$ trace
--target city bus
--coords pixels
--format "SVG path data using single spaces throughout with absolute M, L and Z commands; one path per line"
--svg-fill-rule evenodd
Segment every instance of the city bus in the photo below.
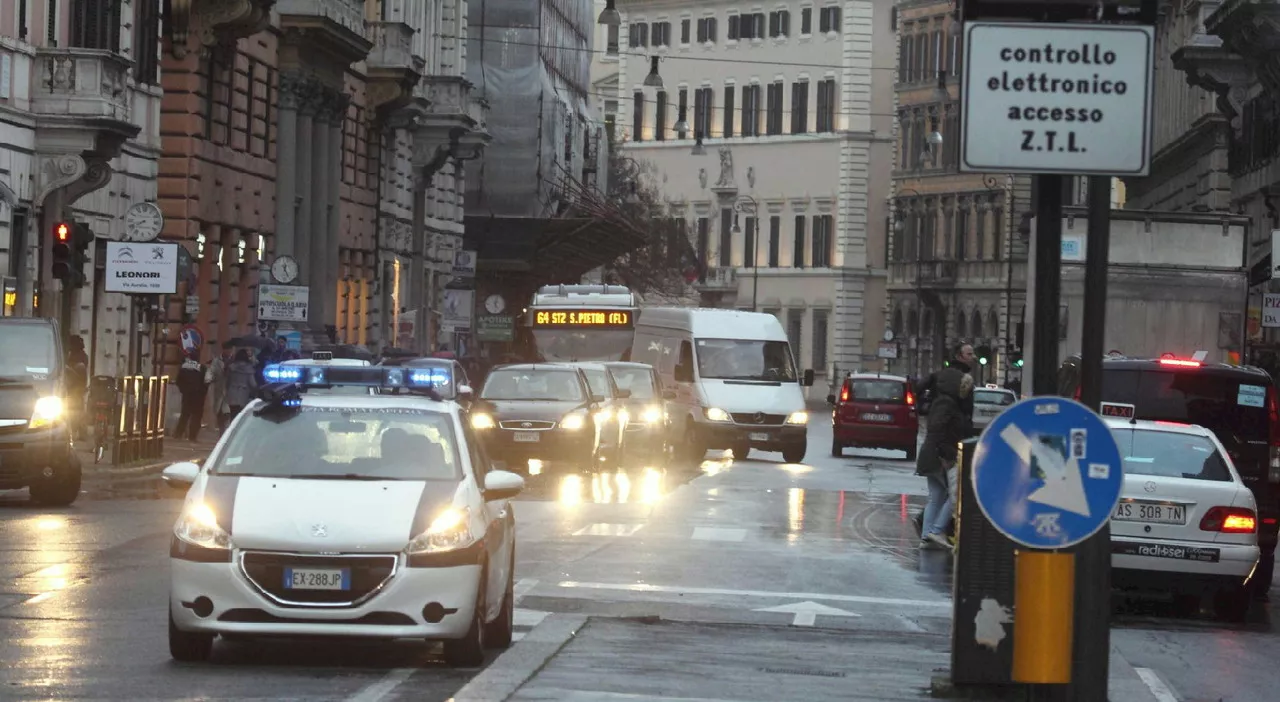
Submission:
M 544 285 L 533 296 L 520 329 L 522 357 L 530 361 L 629 361 L 634 335 L 634 328 L 640 305 L 640 296 L 624 286 L 609 284 Z

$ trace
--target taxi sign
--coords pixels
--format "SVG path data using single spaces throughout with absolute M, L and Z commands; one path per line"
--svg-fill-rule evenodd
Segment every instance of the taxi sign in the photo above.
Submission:
M 1023 547 L 1052 550 L 1071 547 L 1091 537 L 1106 524 L 1119 500 L 1123 483 L 1123 466 L 1119 449 L 1109 428 L 1099 416 L 1075 400 L 1052 396 L 1032 397 L 1012 405 L 987 426 L 975 447 L 971 481 L 980 509 L 997 530 Z
M 1129 419 L 1135 418 L 1136 414 L 1136 409 L 1135 405 L 1131 404 L 1107 402 L 1100 402 L 1100 415 L 1104 417 L 1111 417 Z

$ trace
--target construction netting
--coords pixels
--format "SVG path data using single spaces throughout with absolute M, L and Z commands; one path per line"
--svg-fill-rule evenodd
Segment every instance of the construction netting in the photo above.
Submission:
M 590 75 L 595 18 L 592 0 L 470 0 L 468 7 L 467 72 L 474 93 L 489 102 L 487 125 L 492 139 L 481 158 L 467 167 L 466 204 L 468 215 L 544 217 L 554 215 L 561 206 L 564 178 L 582 179 L 584 159 L 598 160 L 597 140 L 600 130 L 591 108 Z

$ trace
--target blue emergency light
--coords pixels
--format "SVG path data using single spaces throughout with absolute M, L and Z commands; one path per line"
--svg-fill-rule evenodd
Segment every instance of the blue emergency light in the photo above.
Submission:
M 298 366 L 267 365 L 263 371 L 263 378 L 268 383 L 280 383 L 301 382 L 302 378 L 302 368 Z
M 290 384 L 302 389 L 310 387 L 331 387 L 336 385 L 374 387 L 392 391 L 401 389 L 423 391 L 433 394 L 437 391 L 449 389 L 454 384 L 450 368 L 440 367 L 412 369 L 401 367 L 360 366 L 356 367 L 328 367 L 272 364 L 263 369 L 263 378 L 267 384 Z

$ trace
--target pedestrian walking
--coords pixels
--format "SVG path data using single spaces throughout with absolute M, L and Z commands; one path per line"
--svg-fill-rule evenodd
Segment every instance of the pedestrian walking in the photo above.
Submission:
M 181 412 L 172 436 L 187 439 L 193 442 L 197 440 L 200 432 L 210 378 L 208 368 L 199 361 L 200 349 L 195 348 L 188 351 L 178 373 L 177 384 L 181 397 Z
M 955 369 L 971 376 L 975 359 L 973 347 L 967 343 L 961 343 L 954 347 L 952 357 L 948 362 L 946 367 L 940 371 L 930 374 L 926 379 L 916 386 L 916 396 L 923 401 L 928 396 L 930 403 L 936 392 L 936 385 L 939 374 L 950 369 Z M 962 404 L 962 408 L 971 425 L 974 409 L 972 392 Z
M 961 369 L 960 364 L 953 364 L 929 377 L 934 398 L 929 412 L 925 439 L 918 456 L 916 474 L 926 478 L 929 491 L 929 500 L 924 510 L 921 529 L 921 544 L 923 548 L 941 547 L 952 548 L 946 534 L 952 522 L 956 492 L 958 443 L 970 435 L 972 428 L 971 415 L 966 413 L 965 404 L 971 407 L 974 382 L 972 375 Z
M 68 346 L 66 354 L 66 391 L 65 410 L 69 424 L 75 437 L 82 438 L 88 429 L 84 419 L 84 401 L 87 390 L 89 359 L 87 355 L 83 338 L 78 335 L 73 335 L 68 338 Z
M 215 414 L 217 430 L 219 435 L 225 430 L 229 417 L 229 408 L 226 400 L 227 382 L 226 374 L 228 365 L 231 359 L 231 349 L 223 348 L 220 354 L 215 357 L 209 365 L 210 389 L 211 401 L 210 405 Z
M 230 417 L 234 418 L 255 397 L 258 385 L 256 368 L 246 349 L 237 350 L 234 358 L 227 368 L 227 396 L 226 400 L 229 406 Z

